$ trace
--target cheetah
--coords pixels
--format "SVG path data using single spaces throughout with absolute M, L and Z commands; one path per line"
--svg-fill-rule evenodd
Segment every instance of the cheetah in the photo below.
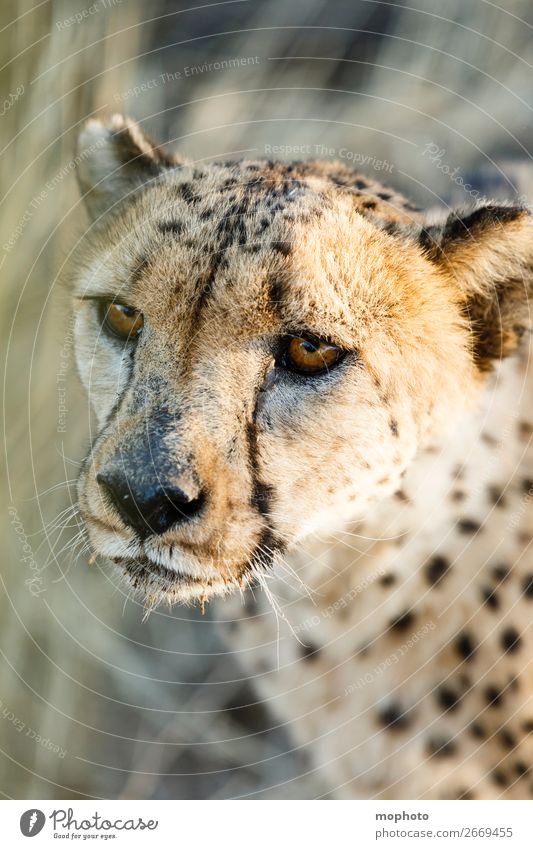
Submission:
M 78 180 L 89 219 L 72 279 L 77 366 L 97 419 L 97 432 L 81 470 L 78 487 L 80 509 L 94 555 L 114 564 L 122 579 L 151 605 L 215 601 L 223 634 L 276 721 L 288 728 L 293 746 L 307 753 L 328 797 L 366 799 L 533 798 L 533 557 L 530 549 L 533 532 L 533 375 L 529 353 L 531 323 L 532 221 L 526 204 L 482 200 L 444 215 L 419 210 L 401 195 L 337 162 L 248 160 L 197 164 L 160 148 L 129 118 L 88 122 L 79 138 Z

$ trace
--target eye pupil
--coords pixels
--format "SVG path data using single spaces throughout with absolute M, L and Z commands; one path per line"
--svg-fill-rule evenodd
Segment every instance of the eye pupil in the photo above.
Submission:
M 137 310 L 127 305 L 111 301 L 102 301 L 103 322 L 103 326 L 108 333 L 123 340 L 130 341 L 135 339 L 141 331 L 144 323 L 143 315 Z
M 283 340 L 283 348 L 282 365 L 289 370 L 300 374 L 311 375 L 317 375 L 327 371 L 337 364 L 344 355 L 344 351 L 336 345 L 320 340 L 315 341 L 305 337 L 290 336 Z

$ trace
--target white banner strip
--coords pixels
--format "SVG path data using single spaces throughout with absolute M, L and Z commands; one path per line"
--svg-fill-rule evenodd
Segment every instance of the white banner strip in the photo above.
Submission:
M 380 847 L 471 847 L 503 847 L 529 849 L 533 846 L 533 802 L 505 801 L 380 802 L 370 801 L 44 801 L 4 801 L 0 803 L 1 846 L 10 849 L 21 846 L 47 847 L 60 845 L 67 841 L 85 845 L 107 845 L 127 847 L 174 846 L 215 849 L 271 849 L 275 846 L 320 847 L 331 849 L 337 840 L 340 848 L 364 849 L 372 845 Z

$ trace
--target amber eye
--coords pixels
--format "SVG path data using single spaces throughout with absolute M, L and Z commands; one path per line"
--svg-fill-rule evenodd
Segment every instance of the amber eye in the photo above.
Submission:
M 106 301 L 102 303 L 102 310 L 103 326 L 112 334 L 123 340 L 133 340 L 138 336 L 142 329 L 144 323 L 143 314 L 133 308 L 120 303 L 110 301 Z
M 304 374 L 315 375 L 328 370 L 337 364 L 344 355 L 344 350 L 330 343 L 319 340 L 304 337 L 290 336 L 285 339 L 282 360 L 282 365 L 289 370 Z

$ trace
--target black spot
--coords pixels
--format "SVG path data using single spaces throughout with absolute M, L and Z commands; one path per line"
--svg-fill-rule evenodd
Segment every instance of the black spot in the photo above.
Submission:
M 514 749 L 516 745 L 516 739 L 512 733 L 507 729 L 502 729 L 499 734 L 499 738 L 502 745 L 509 749 Z
M 210 208 L 207 209 L 201 212 L 199 218 L 204 221 L 209 219 L 213 216 L 214 210 Z
M 491 587 L 486 587 L 482 589 L 482 597 L 484 602 L 490 609 L 494 610 L 498 610 L 500 605 L 498 596 L 495 590 Z
M 503 492 L 500 487 L 494 485 L 490 485 L 487 489 L 488 497 L 489 501 L 498 508 L 502 508 L 506 506 L 506 500 L 504 496 Z
M 395 493 L 395 497 L 404 503 L 411 503 L 411 499 L 409 497 L 404 491 L 400 489 Z
M 291 244 L 287 241 L 272 241 L 272 249 L 285 256 L 288 256 L 291 252 Z
M 510 569 L 506 565 L 502 564 L 498 564 L 492 568 L 492 574 L 498 582 L 504 582 L 508 578 L 510 573 Z
M 273 306 L 278 307 L 283 303 L 284 295 L 284 282 L 278 278 L 275 278 L 271 281 L 270 286 L 269 301 Z
M 499 769 L 495 769 L 491 774 L 491 778 L 493 782 L 499 786 L 506 787 L 510 784 L 504 772 Z
M 173 235 L 180 235 L 183 231 L 184 225 L 181 221 L 173 220 L 174 221 L 162 222 L 158 224 L 159 230 L 163 233 L 169 233 Z
M 444 686 L 437 691 L 437 702 L 445 711 L 452 711 L 456 709 L 461 697 L 452 687 Z
M 361 179 L 356 179 L 354 183 L 354 185 L 357 189 L 362 190 L 367 188 L 368 184 L 365 180 Z
M 472 792 L 467 789 L 459 788 L 456 792 L 455 798 L 458 800 L 474 800 L 475 796 Z
M 527 478 L 525 478 L 522 482 L 522 491 L 526 494 L 533 494 L 533 479 Z
M 428 754 L 439 758 L 453 755 L 456 751 L 457 747 L 454 741 L 441 737 L 435 737 L 428 740 L 427 747 Z
M 521 638 L 518 631 L 514 627 L 510 626 L 503 631 L 501 635 L 501 644 L 505 652 L 513 653 L 519 650 L 521 643 Z
M 396 419 L 392 418 L 389 421 L 389 426 L 391 433 L 394 437 L 398 437 L 399 436 L 399 432 L 398 423 Z
M 383 221 L 381 224 L 381 229 L 385 232 L 391 235 L 396 234 L 401 231 L 401 226 L 395 222 L 391 221 Z
M 481 528 L 480 523 L 472 519 L 461 519 L 457 524 L 457 528 L 460 533 L 469 534 L 478 532 Z
M 378 719 L 381 725 L 399 730 L 407 727 L 410 723 L 410 718 L 407 711 L 403 710 L 400 704 L 393 702 L 378 712 Z
M 439 583 L 448 571 L 450 567 L 450 565 L 446 558 L 441 555 L 435 555 L 425 567 L 427 581 L 431 585 L 435 585 Z
M 376 207 L 376 203 L 375 201 L 367 200 L 362 203 L 362 207 L 369 210 L 374 210 Z
M 313 661 L 317 660 L 320 655 L 321 651 L 319 647 L 312 643 L 300 646 L 300 650 L 302 658 L 307 661 Z
M 520 688 L 520 682 L 519 677 L 520 676 L 516 675 L 515 676 L 511 676 L 508 681 L 508 685 L 509 689 L 515 692 L 519 690 Z
M 189 204 L 193 202 L 197 197 L 193 189 L 192 184 L 185 182 L 178 186 L 176 191 L 178 196 L 185 200 Z
M 415 618 L 414 614 L 410 611 L 405 611 L 397 617 L 391 620 L 389 624 L 390 630 L 400 631 L 404 631 L 413 625 Z
M 515 772 L 518 776 L 523 777 L 527 775 L 531 771 L 531 767 L 522 761 L 517 761 L 514 766 Z
M 485 695 L 487 702 L 490 707 L 497 707 L 502 703 L 503 697 L 502 691 L 493 685 L 489 685 L 485 690 Z
M 533 599 L 533 574 L 530 573 L 524 577 L 522 587 L 522 591 L 526 598 Z
M 522 421 L 518 423 L 518 429 L 520 437 L 524 439 L 529 439 L 533 433 L 533 424 L 526 421 Z
M 528 733 L 533 733 L 533 719 L 528 719 L 530 720 L 525 720 L 522 724 L 522 729 L 525 733 L 530 734 Z
M 378 192 L 377 195 L 381 200 L 387 201 L 391 199 L 392 198 L 392 194 L 387 192 Z
M 469 729 L 471 735 L 476 739 L 486 739 L 486 734 L 484 729 L 480 722 L 475 721 L 470 724 Z
M 457 639 L 455 645 L 458 654 L 466 660 L 471 659 L 475 653 L 476 649 L 474 642 L 471 636 L 468 632 L 462 632 Z
M 391 586 L 395 583 L 397 579 L 395 575 L 391 573 L 388 573 L 381 577 L 379 581 L 380 584 L 385 587 Z

